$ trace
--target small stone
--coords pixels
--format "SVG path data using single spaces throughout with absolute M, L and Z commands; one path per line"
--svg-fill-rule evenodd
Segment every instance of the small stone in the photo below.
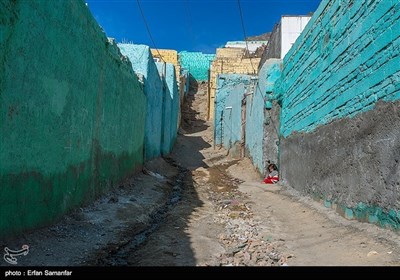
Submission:
M 180 199 L 179 197 L 173 197 L 170 201 L 171 204 L 173 204 L 177 203 Z
M 264 260 L 262 260 L 257 263 L 259 266 L 268 266 L 268 262 Z
M 372 257 L 370 256 L 378 255 L 378 252 L 374 251 L 370 251 L 367 255 L 367 257 Z
M 268 254 L 268 257 L 273 260 L 277 261 L 281 259 L 281 257 L 279 253 L 277 252 L 272 252 Z
M 111 197 L 108 202 L 109 203 L 117 203 L 119 201 L 117 197 Z

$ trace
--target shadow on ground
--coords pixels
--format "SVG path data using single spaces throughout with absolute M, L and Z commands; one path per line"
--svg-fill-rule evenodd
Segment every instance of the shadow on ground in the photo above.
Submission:
M 201 82 L 199 83 L 191 77 L 189 91 L 185 97 L 184 102 L 181 107 L 182 117 L 182 121 L 181 126 L 187 134 L 192 134 L 200 132 L 206 130 L 208 127 L 205 122 L 207 111 L 206 113 L 207 108 L 206 107 L 201 111 L 196 110 L 194 107 L 194 103 L 196 99 L 199 95 L 207 95 L 207 83 Z
M 189 229 L 191 224 L 196 214 L 203 205 L 203 201 L 199 198 L 193 171 L 201 167 L 207 168 L 208 166 L 204 161 L 204 157 L 201 151 L 212 146 L 205 141 L 200 133 L 209 127 L 201 117 L 199 112 L 194 108 L 194 102 L 199 88 L 197 83 L 191 83 L 190 92 L 186 97 L 182 107 L 182 123 L 185 131 L 178 136 L 174 148 L 170 155 L 165 159 L 170 162 L 176 163 L 184 173 L 182 185 L 183 186 L 180 200 L 171 211 L 168 212 L 159 228 L 146 240 L 145 244 L 133 252 L 130 256 L 128 262 L 133 265 L 142 266 L 196 266 L 199 262 L 194 251 L 193 236 Z
M 25 244 L 29 245 L 29 254 L 18 258 L 18 266 L 195 266 L 197 262 L 190 234 L 187 232 L 192 216 L 203 204 L 196 190 L 192 171 L 200 167 L 206 167 L 203 156 L 200 151 L 211 146 L 198 133 L 208 128 L 205 121 L 197 118 L 198 114 L 192 107 L 198 85 L 191 85 L 191 91 L 183 107 L 188 109 L 181 115 L 186 124 L 187 134 L 179 135 L 173 151 L 169 157 L 156 159 L 145 164 L 142 172 L 117 185 L 108 193 L 87 207 L 77 209 L 51 226 L 24 233 L 16 237 L 0 240 L 0 246 L 16 250 Z M 3 261 L 0 266 L 10 265 Z

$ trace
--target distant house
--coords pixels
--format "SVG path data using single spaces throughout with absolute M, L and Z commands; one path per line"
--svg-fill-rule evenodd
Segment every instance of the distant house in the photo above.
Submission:
M 283 59 L 290 49 L 309 21 L 312 15 L 302 16 L 295 16 L 285 15 L 287 16 L 282 16 L 280 22 L 275 25 L 269 40 L 266 48 L 262 56 L 259 67 L 260 69 L 266 60 L 272 58 Z

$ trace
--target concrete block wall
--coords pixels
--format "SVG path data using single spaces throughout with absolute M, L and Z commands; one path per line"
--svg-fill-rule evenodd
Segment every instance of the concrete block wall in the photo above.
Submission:
M 170 153 L 176 140 L 178 127 L 179 123 L 178 122 L 180 106 L 180 101 L 177 83 L 175 73 L 175 68 L 173 64 L 169 63 L 159 62 L 155 62 L 162 80 L 164 84 L 163 89 L 163 100 L 162 102 L 163 106 L 162 129 L 162 133 L 161 154 L 166 155 Z
M 179 63 L 178 53 L 176 50 L 162 49 L 151 49 L 151 52 L 154 58 L 160 58 L 160 55 L 164 62 L 173 64 L 175 68 L 175 75 L 179 80 L 181 70 L 180 61 Z
M 214 110 L 215 104 L 215 96 L 217 85 L 217 76 L 220 74 L 227 74 L 231 73 L 244 74 L 257 74 L 260 58 L 243 58 L 245 51 L 244 49 L 236 48 L 218 48 L 217 50 L 215 59 L 212 63 L 210 70 L 210 85 L 209 87 L 210 91 L 208 94 L 209 101 L 208 112 L 208 118 L 212 120 L 215 114 Z
M 116 45 L 107 39 L 83 1 L 18 1 L 6 0 L 0 2 L 0 62 L 0 124 L 0 237 L 14 235 L 33 228 L 49 224 L 68 211 L 92 200 L 140 168 L 143 162 L 143 145 L 146 108 L 146 97 L 128 59 L 121 55 Z
M 275 102 L 274 95 L 274 85 L 276 80 L 280 77 L 281 69 L 281 59 L 269 59 L 262 66 L 258 75 L 258 80 L 254 80 L 250 84 L 251 93 L 246 98 L 246 120 L 245 139 L 246 155 L 252 160 L 253 164 L 261 175 L 266 175 L 266 168 L 269 162 L 279 164 L 278 156 L 279 126 L 280 105 Z M 266 102 L 273 102 L 271 109 L 266 110 Z
M 259 68 L 261 68 L 264 64 L 266 60 L 273 58 L 279 59 L 281 58 L 282 50 L 282 44 L 281 25 L 282 25 L 281 21 L 277 23 L 276 23 L 271 34 L 270 39 L 268 43 L 267 48 L 265 49 L 260 62 Z
M 302 32 L 312 16 L 282 16 L 280 22 L 275 25 L 273 30 L 267 47 L 265 48 L 259 67 L 261 67 L 267 59 L 274 58 L 283 59 L 297 39 Z
M 311 17 L 309 16 L 281 16 L 281 48 L 280 59 L 283 59 L 285 55 L 286 55 L 293 45 L 306 26 L 309 21 Z
M 304 31 L 285 57 L 282 78 L 276 87 L 282 102 L 281 127 L 281 176 L 285 184 L 329 202 L 327 205 L 337 205 L 337 209 L 349 217 L 399 228 L 400 222 L 400 169 L 399 165 L 400 155 L 400 113 L 400 3 L 396 1 L 352 1 L 324 0 L 314 14 Z
M 242 132 L 242 101 L 245 97 L 245 94 L 249 92 L 250 79 L 250 75 L 230 74 L 222 74 L 218 76 L 218 86 L 216 98 L 216 106 L 214 122 L 214 143 L 217 145 L 221 145 L 230 151 L 230 155 L 235 158 L 239 158 L 241 156 Z
M 161 154 L 162 131 L 163 97 L 163 81 L 162 81 L 150 50 L 149 46 L 144 45 L 126 44 L 117 44 L 123 55 L 127 56 L 131 62 L 133 69 L 141 79 L 144 89 L 144 93 L 147 97 L 146 112 L 145 134 L 144 145 L 144 157 L 146 161 L 160 156 Z
M 201 52 L 193 52 L 183 51 L 179 53 L 179 60 L 181 67 L 187 69 L 195 80 L 200 82 L 203 81 L 208 81 L 209 71 L 211 63 L 215 59 L 215 54 L 204 54 Z

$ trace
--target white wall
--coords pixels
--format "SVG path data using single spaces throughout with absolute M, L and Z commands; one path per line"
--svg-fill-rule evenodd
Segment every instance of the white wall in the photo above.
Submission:
M 309 21 L 312 16 L 282 16 L 281 21 L 281 57 L 279 58 L 283 59 L 294 43 Z
M 263 45 L 263 44 L 267 45 L 268 41 L 248 41 L 247 43 L 249 51 L 250 52 L 255 52 L 257 48 Z M 244 41 L 228 41 L 225 46 L 227 48 L 246 48 L 246 42 Z

